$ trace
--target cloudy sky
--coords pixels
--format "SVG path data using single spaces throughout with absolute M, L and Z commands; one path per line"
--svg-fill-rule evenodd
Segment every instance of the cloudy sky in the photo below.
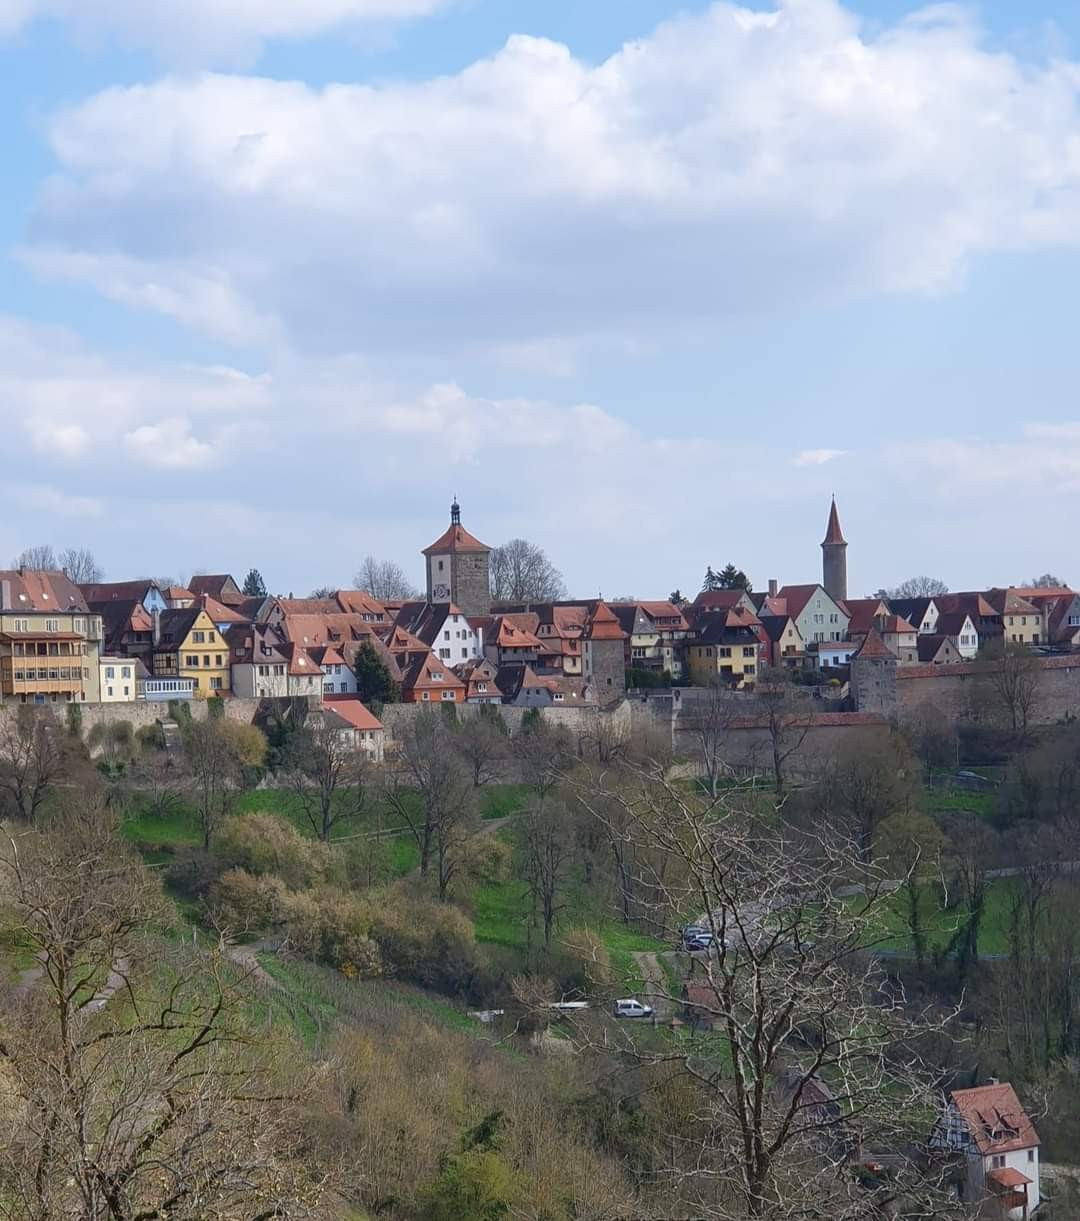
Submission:
M 442 531 L 455 492 L 470 530 L 492 544 L 523 534 L 543 544 L 579 596 L 694 592 L 706 565 L 736 561 L 756 582 L 816 580 L 830 492 L 839 499 L 855 594 L 925 570 L 959 587 L 1021 581 L 1047 569 L 1079 581 L 1074 539 L 1080 478 L 1080 6 L 1060 0 L 913 7 L 898 0 L 686 0 L 0 0 L 0 133 L 5 156 L 0 209 L 0 412 L 6 461 L 0 485 L 0 562 L 30 543 L 90 546 L 110 577 L 259 568 L 275 591 L 347 583 L 364 553 L 398 559 L 420 580 L 419 550 Z

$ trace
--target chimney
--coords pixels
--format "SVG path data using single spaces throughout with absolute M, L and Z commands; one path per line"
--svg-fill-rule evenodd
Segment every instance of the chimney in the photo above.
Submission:
M 768 582 L 768 593 L 770 597 L 776 597 L 778 592 L 778 583 L 777 579 L 770 579 Z
M 13 609 L 11 602 L 11 583 L 9 579 L 5 579 L 0 582 L 0 610 L 4 611 Z
M 152 632 L 152 641 L 155 648 L 160 644 L 160 619 L 161 613 L 159 609 L 155 609 L 152 614 L 152 621 L 153 625 Z

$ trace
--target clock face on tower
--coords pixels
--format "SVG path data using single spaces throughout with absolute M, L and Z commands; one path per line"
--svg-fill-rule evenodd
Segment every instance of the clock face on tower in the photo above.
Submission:
M 442 584 L 434 584 L 432 588 L 432 594 L 434 599 L 439 600 L 448 600 L 450 596 L 450 591 L 449 586 Z

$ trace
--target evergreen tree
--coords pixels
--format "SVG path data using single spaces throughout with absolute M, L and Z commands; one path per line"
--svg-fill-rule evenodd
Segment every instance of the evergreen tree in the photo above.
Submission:
M 375 702 L 385 704 L 398 702 L 398 688 L 383 660 L 370 643 L 364 642 L 357 651 L 354 663 L 354 669 L 360 698 L 365 703 Z
M 718 576 L 718 588 L 728 590 L 740 589 L 751 593 L 751 584 L 744 571 L 735 568 L 734 564 L 728 563 Z
M 702 588 L 702 592 L 712 592 L 721 588 L 720 581 L 720 576 L 709 566 L 707 568 Z
M 242 586 L 242 593 L 247 597 L 266 597 L 267 592 L 265 584 L 258 569 L 252 568 L 247 575 Z
M 678 608 L 683 605 L 688 601 L 677 587 L 669 596 L 669 601 Z

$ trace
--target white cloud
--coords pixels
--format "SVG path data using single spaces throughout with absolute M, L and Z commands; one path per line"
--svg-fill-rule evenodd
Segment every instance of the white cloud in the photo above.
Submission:
M 499 359 L 540 360 L 561 371 L 584 343 L 663 343 L 665 335 L 707 332 L 725 317 L 884 293 L 935 293 L 956 285 L 970 259 L 983 253 L 1080 239 L 1080 66 L 1062 60 L 1037 65 L 981 46 L 978 30 L 952 5 L 873 32 L 834 0 L 784 0 L 773 14 L 752 13 L 727 2 L 670 22 L 597 66 L 583 63 L 558 43 L 523 35 L 456 75 L 415 83 L 326 86 L 235 76 L 170 77 L 152 85 L 110 89 L 57 116 L 50 135 L 61 169 L 40 194 L 28 257 L 48 273 L 90 283 L 116 299 L 163 313 L 229 341 L 277 350 L 285 339 L 310 352 L 489 349 Z
M 800 451 L 793 460 L 793 464 L 797 466 L 820 466 L 840 457 L 847 456 L 850 451 L 825 448 Z
M 70 494 L 45 484 L 27 484 L 13 483 L 4 490 L 9 502 L 21 508 L 28 508 L 47 515 L 80 518 L 99 516 L 103 510 L 102 501 L 98 498 Z
M 179 64 L 252 61 L 264 40 L 306 38 L 333 30 L 426 16 L 446 6 L 451 0 L 0 0 L 0 36 L 13 33 L 36 19 L 55 19 L 71 27 L 79 37 L 95 41 L 111 36 L 126 44 L 149 48 L 160 57 Z
M 972 441 L 933 433 L 898 449 L 866 447 L 837 473 L 817 462 L 776 470 L 788 458 L 782 438 L 736 446 L 692 432 L 679 414 L 635 428 L 598 404 L 478 396 L 454 381 L 430 386 L 379 384 L 358 360 L 282 359 L 260 377 L 226 368 L 154 364 L 92 352 L 67 333 L 0 319 L 0 418 L 20 423 L 18 486 L 7 490 L 0 520 L 0 555 L 43 537 L 42 514 L 65 519 L 54 541 L 90 546 L 113 577 L 192 568 L 247 570 L 254 562 L 277 588 L 305 591 L 317 584 L 348 581 L 363 553 L 396 557 L 420 580 L 418 552 L 442 530 L 452 494 L 461 496 L 468 527 L 491 544 L 520 534 L 543 543 L 579 595 L 632 588 L 642 596 L 695 587 L 706 564 L 739 563 L 760 586 L 771 575 L 790 582 L 817 579 L 830 491 L 836 490 L 850 550 L 853 590 L 871 590 L 917 571 L 934 571 L 955 587 L 1020 579 L 1036 570 L 1061 569 L 1072 552 L 1071 522 L 1080 480 L 1080 421 L 1036 423 L 995 441 Z M 988 509 L 1017 488 L 1037 488 L 1039 531 L 1032 535 L 1031 516 Z M 70 448 L 48 442 L 76 412 L 84 433 Z M 896 506 L 917 500 L 924 511 L 897 526 Z
M 190 422 L 183 418 L 165 418 L 156 423 L 141 425 L 123 436 L 124 444 L 133 459 L 150 467 L 168 470 L 188 470 L 212 466 L 220 460 L 220 456 L 213 445 L 196 437 L 191 433 Z

